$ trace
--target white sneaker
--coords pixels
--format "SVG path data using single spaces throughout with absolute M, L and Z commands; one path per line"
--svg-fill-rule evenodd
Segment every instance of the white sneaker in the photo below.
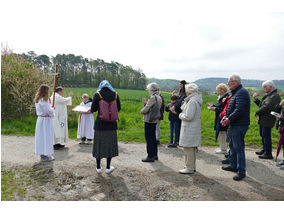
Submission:
M 110 166 L 110 169 L 106 169 L 106 173 L 109 174 L 114 170 L 114 167 Z
M 190 170 L 186 168 L 178 171 L 180 172 L 178 173 L 185 174 L 194 174 L 194 171 Z
M 215 150 L 216 154 L 226 154 L 228 152 L 220 150 L 216 150 L 216 152 Z
M 283 164 L 284 166 L 284 160 L 279 162 L 278 163 L 277 161 L 276 166 L 281 167 Z
M 98 169 L 96 168 L 97 173 L 100 174 L 102 171 L 101 167 L 100 169 Z

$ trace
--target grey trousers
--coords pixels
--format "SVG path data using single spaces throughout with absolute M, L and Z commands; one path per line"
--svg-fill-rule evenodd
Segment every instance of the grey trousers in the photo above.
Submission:
M 186 168 L 192 171 L 196 170 L 196 147 L 183 147 L 184 152 L 185 156 L 185 164 Z

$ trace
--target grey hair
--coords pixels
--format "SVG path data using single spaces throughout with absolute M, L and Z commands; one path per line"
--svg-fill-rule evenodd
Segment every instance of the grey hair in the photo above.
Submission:
M 198 87 L 195 83 L 188 83 L 190 84 L 186 84 L 185 87 L 185 91 L 191 93 L 192 94 L 193 93 L 197 93 L 199 88 Z
M 234 74 L 229 77 L 233 80 L 239 81 L 237 82 L 241 83 L 241 79 L 239 75 L 235 74 Z
M 268 80 L 262 83 L 262 87 L 267 86 L 274 88 L 275 88 L 275 85 L 273 81 L 272 80 Z
M 150 91 L 158 91 L 159 89 L 159 87 L 157 83 L 153 82 L 154 83 L 151 83 L 147 85 L 147 89 Z

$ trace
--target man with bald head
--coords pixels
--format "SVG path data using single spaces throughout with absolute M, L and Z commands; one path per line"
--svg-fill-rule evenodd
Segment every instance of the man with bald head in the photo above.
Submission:
M 229 162 L 230 160 L 230 165 L 226 167 L 222 167 L 222 169 L 228 171 L 237 172 L 237 175 L 232 178 L 237 181 L 238 181 L 243 179 L 246 175 L 245 147 L 245 143 L 244 141 L 245 135 L 249 127 L 250 121 L 250 97 L 248 91 L 243 87 L 241 83 L 241 79 L 239 75 L 232 75 L 228 81 L 228 86 L 232 93 L 232 98 L 230 102 L 226 111 L 226 115 L 223 118 L 221 122 L 222 126 L 228 126 L 227 134 L 229 141 L 230 151 Z

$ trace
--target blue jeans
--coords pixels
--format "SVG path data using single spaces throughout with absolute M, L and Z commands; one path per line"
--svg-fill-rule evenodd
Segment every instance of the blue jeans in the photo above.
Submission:
M 156 133 L 156 123 L 149 123 L 145 122 L 145 138 L 147 143 L 146 147 L 148 156 L 146 157 L 151 158 L 157 156 L 157 150 Z
M 262 148 L 267 155 L 272 155 L 272 150 L 271 133 L 271 128 L 264 127 L 260 125 L 260 135 L 262 138 L 262 142 L 263 148 Z
M 179 144 L 179 142 L 180 128 L 179 121 L 170 121 L 170 141 L 171 145 L 173 142 L 173 135 L 175 132 L 175 144 Z
M 230 162 L 230 166 L 237 169 L 239 174 L 245 174 L 246 172 L 245 150 L 245 143 L 244 141 L 245 135 L 248 129 L 248 126 L 229 126 L 228 130 L 227 131 L 227 136 L 229 140 L 230 154 L 229 160 Z

